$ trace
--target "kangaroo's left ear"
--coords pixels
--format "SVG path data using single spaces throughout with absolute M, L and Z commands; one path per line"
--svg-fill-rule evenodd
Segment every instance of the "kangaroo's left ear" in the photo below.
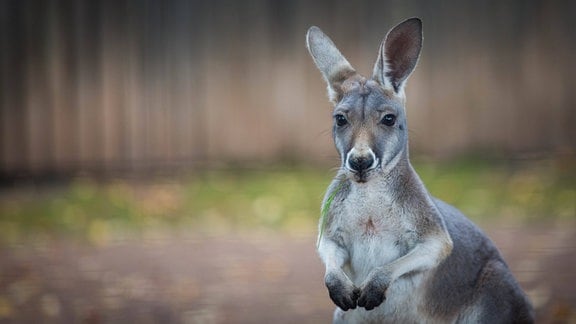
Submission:
M 372 78 L 382 85 L 385 89 L 389 89 L 402 96 L 404 95 L 403 89 L 406 81 L 416 66 L 422 46 L 422 21 L 418 18 L 410 18 L 399 24 L 390 31 L 385 38 L 380 47 L 377 60 L 374 66 L 373 74 Z
M 329 37 L 322 32 L 318 27 L 313 26 L 307 31 L 306 40 L 307 47 L 316 65 L 321 72 L 328 85 L 328 92 L 330 100 L 335 104 L 342 99 L 343 93 L 342 85 L 345 80 L 357 74 L 355 70 L 337 48 Z

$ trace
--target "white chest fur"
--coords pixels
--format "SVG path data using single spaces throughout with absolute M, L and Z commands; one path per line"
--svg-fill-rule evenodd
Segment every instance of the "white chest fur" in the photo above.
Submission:
M 408 220 L 409 216 L 401 207 L 395 205 L 387 192 L 379 189 L 375 184 L 366 183 L 352 185 L 350 191 L 345 200 L 341 202 L 339 206 L 333 206 L 341 210 L 337 214 L 332 225 L 336 227 L 342 238 L 343 244 L 349 253 L 350 261 L 348 272 L 350 279 L 356 284 L 360 284 L 373 269 L 391 262 L 406 253 L 416 242 L 416 234 L 415 230 Z

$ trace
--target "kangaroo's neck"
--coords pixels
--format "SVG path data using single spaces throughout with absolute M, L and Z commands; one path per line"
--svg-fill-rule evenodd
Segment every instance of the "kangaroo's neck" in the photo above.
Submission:
M 421 180 L 408 159 L 406 159 L 400 163 L 391 171 L 384 184 L 393 194 L 393 198 L 399 202 L 408 203 L 414 202 L 416 200 L 421 202 L 429 200 L 429 194 Z

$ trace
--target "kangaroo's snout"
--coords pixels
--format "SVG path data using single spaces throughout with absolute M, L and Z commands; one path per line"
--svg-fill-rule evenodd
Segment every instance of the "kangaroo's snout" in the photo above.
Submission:
M 369 149 L 365 152 L 361 153 L 357 152 L 354 148 L 347 154 L 346 161 L 346 166 L 349 170 L 360 173 L 376 168 L 377 164 L 377 159 L 375 155 L 371 149 Z
M 353 157 L 348 160 L 348 162 L 350 169 L 360 172 L 364 171 L 371 167 L 374 162 L 373 158 L 369 156 L 359 156 L 357 157 Z

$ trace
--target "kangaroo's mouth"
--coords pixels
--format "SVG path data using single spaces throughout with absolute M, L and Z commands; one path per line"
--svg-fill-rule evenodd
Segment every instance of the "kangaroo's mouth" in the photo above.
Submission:
M 368 179 L 368 175 L 366 174 L 369 173 L 365 171 L 363 172 L 358 172 L 353 175 L 355 181 L 359 183 L 366 183 Z

